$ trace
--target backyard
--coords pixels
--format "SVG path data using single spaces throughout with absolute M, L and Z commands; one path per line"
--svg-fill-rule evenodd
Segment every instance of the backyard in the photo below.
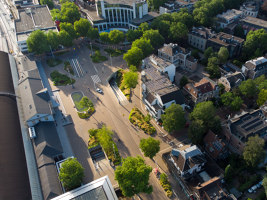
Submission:
M 129 120 L 130 122 L 135 125 L 142 129 L 144 132 L 150 135 L 156 132 L 156 130 L 150 122 L 150 115 L 144 116 L 138 108 L 133 108 L 131 112 L 130 111 Z
M 53 71 L 50 75 L 53 82 L 55 86 L 59 86 L 70 85 L 75 83 L 75 79 L 73 79 L 69 77 L 66 75 L 62 74 L 55 70 L 56 71 Z

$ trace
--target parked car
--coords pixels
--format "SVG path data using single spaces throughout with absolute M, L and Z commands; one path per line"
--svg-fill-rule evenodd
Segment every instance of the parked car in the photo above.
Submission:
M 103 91 L 101 89 L 97 88 L 96 91 L 101 94 L 103 94 Z
M 262 186 L 262 182 L 264 181 L 260 181 L 257 185 L 256 183 L 257 188 L 261 188 Z
M 253 193 L 253 191 L 250 187 L 248 190 L 248 193 Z

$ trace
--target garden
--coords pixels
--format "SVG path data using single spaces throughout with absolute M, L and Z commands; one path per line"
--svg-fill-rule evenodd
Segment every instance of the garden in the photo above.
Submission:
M 73 79 L 71 78 L 66 75 L 60 73 L 56 70 L 54 71 L 50 74 L 50 75 L 53 82 L 55 86 L 59 86 L 70 85 L 75 83 L 75 79 Z
M 125 96 L 128 99 L 126 100 L 130 100 L 131 92 L 130 88 L 127 87 L 123 80 L 124 70 L 120 69 L 117 72 L 116 81 L 117 85 L 122 92 Z
M 104 51 L 110 55 L 112 56 L 110 57 L 116 57 L 121 55 L 125 53 L 125 51 L 124 50 L 116 49 L 106 48 L 108 49 L 104 49 Z
M 121 161 L 121 158 L 116 144 L 113 140 L 112 138 L 113 132 L 105 126 L 101 126 L 103 127 L 100 129 L 92 129 L 88 130 L 89 135 L 88 148 L 89 149 L 93 148 L 99 145 L 101 145 L 101 146 L 105 152 L 109 160 L 113 162 L 114 165 L 120 165 Z
M 71 94 L 71 97 L 73 101 L 79 117 L 83 119 L 89 118 L 95 110 L 94 106 L 91 100 L 89 99 L 80 92 L 75 92 Z
M 160 183 L 166 193 L 167 197 L 168 197 L 170 198 L 173 194 L 171 184 L 169 183 L 167 175 L 165 173 L 161 173 L 163 174 L 160 174 Z
M 71 66 L 69 61 L 65 61 L 64 64 L 64 70 L 73 75 L 74 75 L 74 72 L 72 66 Z
M 57 58 L 50 58 L 46 60 L 47 65 L 50 67 L 54 67 L 62 63 L 62 60 L 61 60 Z
M 146 133 L 150 135 L 154 134 L 156 131 L 156 130 L 150 122 L 150 118 L 151 119 L 149 114 L 146 116 L 144 116 L 138 108 L 133 108 L 130 113 L 129 117 L 129 121 L 133 124 L 137 126 L 143 130 Z
M 94 63 L 98 63 L 103 62 L 107 60 L 108 60 L 108 58 L 102 55 L 100 51 L 98 50 L 97 49 L 94 53 L 94 55 L 91 55 L 92 60 Z

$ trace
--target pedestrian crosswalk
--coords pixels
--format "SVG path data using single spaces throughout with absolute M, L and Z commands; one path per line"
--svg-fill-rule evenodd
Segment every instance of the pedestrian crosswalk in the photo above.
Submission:
M 91 76 L 91 77 L 94 83 L 97 83 L 101 82 L 101 81 L 98 75 L 95 75 Z

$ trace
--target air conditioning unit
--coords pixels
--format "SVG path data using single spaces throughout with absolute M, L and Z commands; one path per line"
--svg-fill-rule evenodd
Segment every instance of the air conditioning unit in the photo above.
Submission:
M 29 131 L 29 135 L 31 139 L 36 138 L 36 134 L 35 129 L 34 127 L 29 127 L 28 130 Z

